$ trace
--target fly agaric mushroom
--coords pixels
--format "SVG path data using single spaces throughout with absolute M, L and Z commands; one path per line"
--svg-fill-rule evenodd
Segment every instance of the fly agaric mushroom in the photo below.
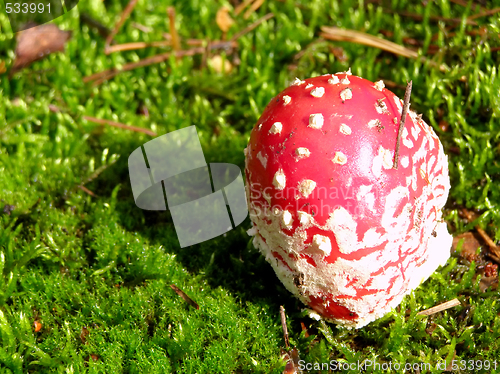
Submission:
M 447 199 L 450 186 L 448 174 L 447 157 L 435 132 L 412 110 L 406 114 L 399 144 L 398 130 L 403 110 L 403 101 L 385 88 L 382 81 L 374 83 L 353 75 L 349 71 L 294 82 L 269 103 L 252 132 L 246 150 L 246 195 L 253 227 L 248 232 L 287 289 L 325 319 L 349 327 L 359 328 L 382 316 L 400 303 L 402 299 L 448 260 L 452 239 L 442 218 L 442 209 Z M 397 142 L 399 146 L 398 163 L 394 165 Z

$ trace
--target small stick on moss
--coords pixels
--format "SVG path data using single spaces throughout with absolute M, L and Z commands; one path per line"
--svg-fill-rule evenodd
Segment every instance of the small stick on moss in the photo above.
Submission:
M 176 286 L 177 285 L 172 284 L 170 286 L 179 296 L 185 300 L 188 304 L 196 309 L 199 309 L 199 305 L 195 302 L 180 289 Z
M 460 5 L 464 7 L 467 7 L 469 4 L 469 2 L 464 0 L 450 0 L 450 2 Z M 472 8 L 475 10 L 479 9 L 480 10 L 482 11 L 484 9 L 478 4 L 472 4 Z
M 400 45 L 379 37 L 369 34 L 353 30 L 348 30 L 335 27 L 331 27 L 321 26 L 321 32 L 319 36 L 326 39 L 337 41 L 342 41 L 366 45 L 371 47 L 378 48 L 397 55 L 409 58 L 418 59 L 423 62 L 427 62 L 430 66 L 437 67 L 440 71 L 445 72 L 449 71 L 449 67 L 445 64 L 439 64 L 434 61 L 429 59 L 424 56 L 419 56 L 417 52 Z
M 78 185 L 77 187 L 89 195 L 93 197 L 97 197 L 97 195 L 93 192 L 84 186 L 82 185 Z
M 153 31 L 154 30 L 150 27 L 145 26 L 136 22 L 132 22 L 131 25 L 133 27 L 145 33 L 149 33 Z
M 474 15 L 468 17 L 467 20 L 469 21 L 483 17 L 488 16 L 490 16 L 500 12 L 500 7 L 498 7 L 496 8 L 484 11 Z
M 86 116 L 82 116 L 85 120 L 103 125 L 107 125 L 123 129 L 129 130 L 131 131 L 144 133 L 151 136 L 156 137 L 157 135 L 156 133 L 150 130 L 143 128 L 128 125 L 108 120 L 103 119 L 99 119 L 94 117 Z
M 255 0 L 246 0 L 244 1 L 236 7 L 234 11 L 235 15 L 239 15 L 243 10 L 245 8 Z
M 167 12 L 169 19 L 169 24 L 170 34 L 172 38 L 172 42 L 173 48 L 175 51 L 179 51 L 181 48 L 179 35 L 178 34 L 175 25 L 175 8 L 171 6 L 167 8 Z
M 191 56 L 205 52 L 205 48 L 203 47 L 192 48 L 192 49 L 169 52 L 167 52 L 153 56 L 134 62 L 125 64 L 119 69 L 114 68 L 99 72 L 83 78 L 84 84 L 95 80 L 94 86 L 99 84 L 125 71 L 129 71 L 137 68 L 147 66 L 165 61 L 169 59 L 171 55 L 177 56 Z M 212 43 L 210 47 L 211 50 L 218 49 L 225 49 L 237 47 L 237 43 L 233 41 L 228 42 L 222 42 Z
M 109 54 L 120 51 L 127 51 L 132 50 L 143 49 L 149 47 L 160 47 L 171 46 L 173 42 L 169 41 L 157 41 L 155 42 L 149 42 L 151 43 L 143 42 L 137 42 L 127 43 L 115 45 L 108 47 L 107 52 Z
M 393 168 L 398 169 L 399 156 L 400 144 L 402 134 L 405 124 L 407 113 L 409 109 L 410 98 L 411 94 L 412 86 L 412 80 L 407 85 L 405 93 L 402 114 L 399 126 L 397 138 Z
M 343 29 L 335 27 L 330 27 L 322 26 L 320 37 L 331 40 L 338 41 L 343 41 L 361 44 L 381 49 L 388 52 L 404 57 L 418 59 L 418 53 L 412 50 L 400 45 L 379 37 L 359 31 Z
M 282 328 L 283 329 L 285 344 L 288 351 L 289 347 L 289 338 L 288 331 L 286 323 L 286 318 L 285 311 L 283 307 L 284 306 L 280 306 L 280 313 Z
M 255 0 L 248 10 L 245 13 L 243 17 L 245 20 L 249 18 L 251 15 L 253 13 L 263 4 L 265 0 Z
M 107 37 L 105 43 L 105 53 L 108 54 L 107 50 L 109 46 L 127 18 L 128 18 L 130 14 L 134 8 L 138 0 L 130 0 L 126 7 L 122 13 L 120 20 L 117 23 L 111 32 Z
M 460 302 L 457 298 L 454 299 L 446 302 L 430 308 L 423 311 L 417 313 L 417 315 L 426 315 L 428 316 L 439 312 L 462 304 Z

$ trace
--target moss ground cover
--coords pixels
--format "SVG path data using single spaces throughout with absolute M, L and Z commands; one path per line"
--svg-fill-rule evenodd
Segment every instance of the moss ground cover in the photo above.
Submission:
M 437 131 L 449 157 L 452 189 L 444 215 L 454 236 L 482 227 L 496 243 L 500 240 L 500 90 L 500 13 L 481 14 L 500 6 L 500 2 L 422 1 L 267 1 L 247 19 L 230 11 L 236 23 L 228 32 L 228 38 L 271 11 L 274 16 L 237 39 L 238 46 L 221 54 L 234 68 L 229 72 L 219 72 L 209 61 L 218 51 L 166 61 L 119 74 L 100 84 L 84 83 L 85 76 L 162 53 L 159 47 L 104 54 L 104 40 L 95 29 L 81 20 L 83 14 L 112 29 L 127 2 L 87 0 L 53 23 L 73 33 L 64 53 L 54 53 L 11 76 L 0 74 L 0 373 L 50 372 L 161 373 L 282 373 L 286 366 L 279 352 L 284 345 L 278 306 L 285 306 L 291 345 L 297 348 L 304 363 L 324 364 L 308 371 L 328 373 L 331 359 L 347 364 L 360 362 L 430 364 L 432 368 L 416 366 L 406 372 L 500 372 L 500 293 L 494 284 L 485 288 L 482 280 L 488 260 L 486 244 L 477 248 L 478 256 L 465 258 L 460 252 L 467 245 L 460 241 L 446 267 L 439 270 L 391 313 L 360 330 L 346 330 L 309 319 L 302 310 L 303 306 L 285 290 L 261 255 L 253 248 L 245 231 L 250 225 L 248 219 L 236 229 L 208 242 L 180 249 L 170 214 L 144 211 L 134 206 L 126 162 L 132 151 L 152 138 L 148 135 L 86 121 L 85 115 L 150 129 L 159 135 L 196 124 L 207 162 L 231 162 L 243 168 L 244 150 L 250 131 L 267 103 L 297 76 L 301 78 L 351 69 L 353 73 L 373 81 L 383 78 L 389 88 L 402 98 L 407 80 L 413 80 L 412 106 Z M 176 28 L 184 44 L 187 39 L 220 40 L 224 35 L 215 21 L 218 9 L 225 4 L 231 9 L 240 2 L 186 0 L 181 2 L 140 1 L 115 38 L 117 43 L 161 40 L 169 28 L 166 6 L 176 7 Z M 415 49 L 427 59 L 410 59 L 358 44 L 319 40 L 320 26 L 335 26 L 369 33 Z M 16 42 L 5 13 L 0 13 L 0 67 L 13 65 Z M 428 317 L 416 315 L 419 311 L 458 297 L 462 305 Z M 191 307 L 169 287 L 174 283 L 199 304 L 199 310 Z M 403 370 L 367 366 L 365 372 L 399 372 Z M 474 213 L 475 222 L 463 218 L 463 208 Z M 346 368 L 345 372 L 359 372 L 358 367 Z

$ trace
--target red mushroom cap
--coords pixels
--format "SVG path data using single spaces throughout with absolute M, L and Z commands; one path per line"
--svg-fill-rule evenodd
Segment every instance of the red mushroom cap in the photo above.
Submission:
M 328 320 L 350 327 L 359 328 L 384 315 L 448 259 L 452 240 L 442 219 L 442 211 L 450 188 L 446 155 L 434 131 L 415 112 L 409 111 L 402 134 L 398 169 L 393 168 L 398 129 L 402 113 L 403 102 L 383 85 L 382 81 L 374 83 L 352 75 L 351 71 L 296 81 L 270 102 L 252 132 L 246 153 L 246 189 L 248 205 L 253 226 L 249 233 L 254 236 L 254 244 L 265 255 L 286 287 L 302 301 Z

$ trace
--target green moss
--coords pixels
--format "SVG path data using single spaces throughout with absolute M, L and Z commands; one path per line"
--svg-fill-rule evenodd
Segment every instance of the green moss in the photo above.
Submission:
M 498 14 L 475 19 L 476 25 L 466 23 L 466 17 L 478 11 L 446 0 L 425 3 L 402 0 L 382 1 L 383 6 L 364 1 L 268 1 L 247 20 L 239 15 L 229 37 L 270 11 L 275 16 L 239 39 L 237 49 L 224 55 L 235 67 L 226 75 L 204 66 L 201 56 L 176 59 L 122 73 L 96 87 L 83 83 L 82 77 L 164 52 L 158 47 L 105 55 L 103 39 L 79 18 L 83 12 L 112 28 L 127 2 L 84 1 L 55 24 L 74 33 L 64 53 L 55 53 L 12 76 L 0 75 L 0 345 L 0 373 L 48 372 L 282 373 L 285 363 L 279 356 L 284 345 L 278 307 L 285 305 L 291 341 L 305 362 L 347 364 L 357 362 L 431 364 L 420 372 L 443 372 L 435 365 L 470 360 L 484 360 L 478 372 L 499 373 L 500 369 L 483 365 L 500 357 L 500 310 L 498 289 L 480 290 L 479 266 L 461 261 L 458 254 L 386 316 L 359 330 L 346 330 L 311 320 L 300 310 L 304 307 L 280 284 L 269 265 L 252 246 L 246 233 L 248 219 L 237 229 L 205 243 L 181 249 L 169 213 L 140 211 L 133 202 L 126 161 L 132 151 L 152 138 L 146 135 L 98 125 L 83 119 L 83 115 L 107 119 L 151 129 L 160 135 L 190 125 L 196 125 L 207 161 L 244 165 L 243 151 L 251 131 L 266 104 L 295 78 L 347 70 L 371 80 L 383 79 L 397 84 L 392 90 L 401 97 L 406 80 L 413 80 L 412 105 L 439 134 L 449 159 L 452 188 L 444 215 L 455 235 L 472 229 L 478 224 L 499 241 L 500 211 L 500 80 L 498 72 L 500 23 Z M 187 0 L 182 2 L 140 1 L 114 40 L 118 43 L 161 40 L 169 28 L 166 5 L 176 6 L 178 32 L 182 38 L 222 39 L 214 18 L 219 7 L 230 2 Z M 426 60 L 411 60 L 356 43 L 317 41 L 321 26 L 335 26 L 367 32 L 403 44 L 411 37 L 421 43 L 419 52 Z M 0 61 L 12 66 L 16 42 L 5 14 L 0 13 Z M 428 317 L 416 315 L 419 311 L 457 297 L 463 305 Z M 174 283 L 200 305 L 193 309 L 169 287 Z M 468 224 L 458 213 L 462 207 L 478 211 L 479 220 Z M 371 366 L 365 372 L 399 372 Z M 436 20 L 436 16 L 461 20 L 456 24 Z M 82 183 L 97 195 L 92 197 L 78 187 Z M 134 22 L 152 29 L 146 33 L 134 27 Z M 487 3 L 490 9 L 500 6 L 497 0 Z M 419 20 L 405 16 L 405 12 L 423 17 Z M 34 322 L 41 323 L 41 331 L 34 332 Z M 61 111 L 53 113 L 49 106 L 56 105 Z M 312 372 L 330 372 L 324 367 Z M 140 113 L 145 106 L 149 116 Z

